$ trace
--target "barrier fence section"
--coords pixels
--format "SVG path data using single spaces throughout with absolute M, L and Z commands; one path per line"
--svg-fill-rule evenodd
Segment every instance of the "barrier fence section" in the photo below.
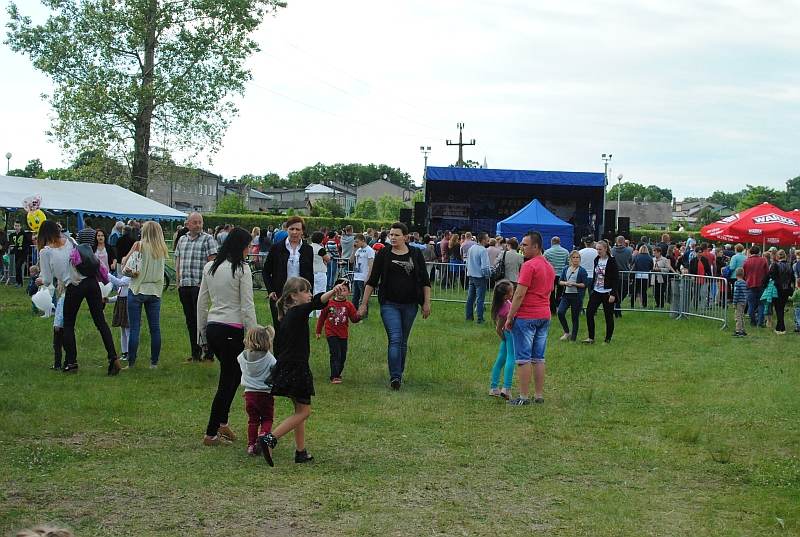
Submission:
M 667 313 L 673 318 L 692 317 L 705 318 L 721 322 L 723 330 L 727 325 L 728 307 L 730 292 L 729 281 L 721 277 L 674 273 L 652 272 L 620 271 L 619 307 L 620 311 L 635 311 Z

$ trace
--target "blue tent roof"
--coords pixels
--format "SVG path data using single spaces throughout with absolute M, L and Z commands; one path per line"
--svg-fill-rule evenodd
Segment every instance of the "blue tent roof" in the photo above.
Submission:
M 441 167 L 428 166 L 426 170 L 426 180 L 431 181 L 445 181 L 489 183 L 524 184 L 596 187 L 605 188 L 605 175 L 601 172 L 579 172 L 495 169 L 475 168 Z
M 537 199 L 533 199 L 530 203 L 509 217 L 497 223 L 496 232 L 506 237 L 514 236 L 520 239 L 529 231 L 537 231 L 542 235 L 544 248 L 549 247 L 550 239 L 554 236 L 558 236 L 561 240 L 561 245 L 569 251 L 573 246 L 573 225 L 563 221 L 554 215 L 541 204 Z

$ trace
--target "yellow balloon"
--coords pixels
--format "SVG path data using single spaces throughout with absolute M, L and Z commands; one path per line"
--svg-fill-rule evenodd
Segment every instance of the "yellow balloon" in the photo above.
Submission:
M 46 220 L 46 216 L 44 212 L 40 209 L 33 212 L 29 212 L 27 215 L 27 222 L 29 229 L 35 233 L 37 233 L 42 223 Z

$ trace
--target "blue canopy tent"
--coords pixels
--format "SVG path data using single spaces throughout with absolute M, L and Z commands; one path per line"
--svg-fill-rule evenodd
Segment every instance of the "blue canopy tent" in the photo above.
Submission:
M 513 236 L 520 239 L 529 231 L 538 231 L 542 236 L 544 249 L 549 248 L 551 237 L 558 236 L 561 240 L 561 245 L 568 250 L 573 249 L 573 225 L 563 221 L 546 209 L 537 199 L 533 199 L 530 203 L 511 216 L 497 223 L 496 232 L 505 237 Z

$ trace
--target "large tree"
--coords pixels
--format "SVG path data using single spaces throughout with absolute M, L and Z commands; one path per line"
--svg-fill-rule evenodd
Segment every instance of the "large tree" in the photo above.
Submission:
M 285 4 L 275 0 L 40 0 L 53 12 L 43 24 L 35 24 L 12 3 L 8 7 L 7 42 L 13 50 L 30 56 L 34 66 L 53 80 L 55 90 L 48 98 L 55 112 L 52 133 L 67 151 L 75 153 L 90 149 L 125 158 L 130 167 L 132 189 L 142 195 L 147 191 L 151 138 L 172 150 L 199 152 L 216 150 L 231 119 L 238 112 L 231 97 L 242 94 L 251 74 L 244 61 L 259 48 L 250 36 L 266 14 Z

